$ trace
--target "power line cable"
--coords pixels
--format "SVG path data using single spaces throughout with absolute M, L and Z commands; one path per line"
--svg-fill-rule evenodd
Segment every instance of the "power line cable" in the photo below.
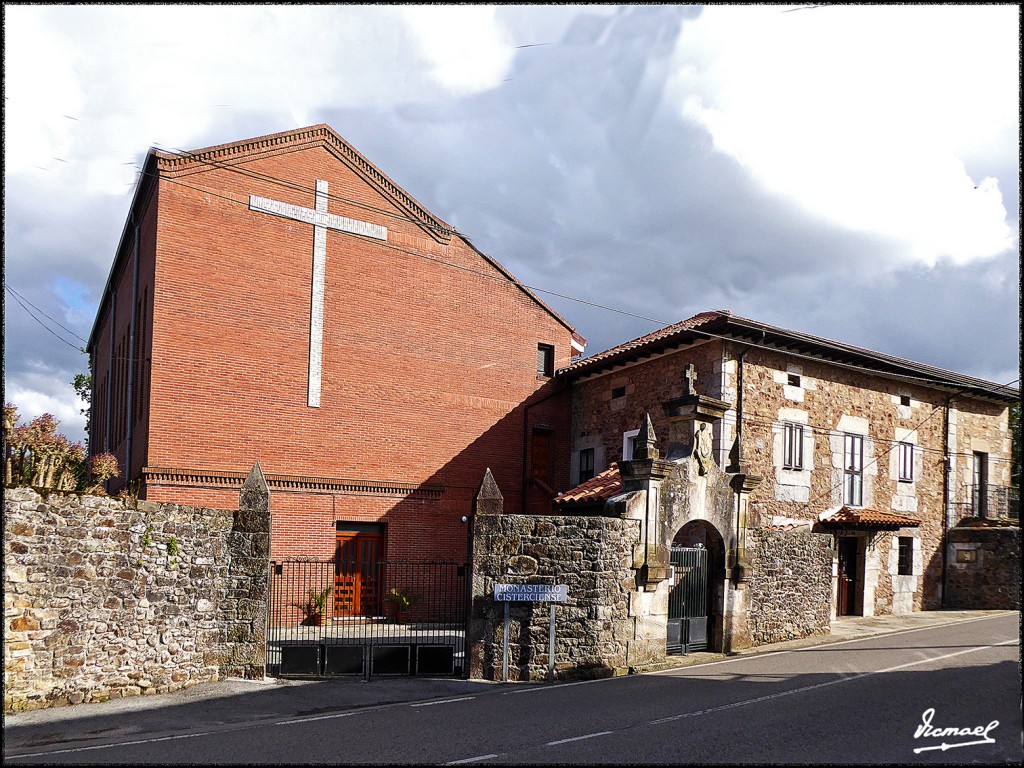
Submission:
M 5 284 L 5 287 L 19 305 L 37 322 L 46 330 L 59 340 L 77 351 L 85 354 L 84 350 L 77 345 L 67 340 L 58 334 L 49 327 L 41 320 L 35 316 L 25 303 Z
M 44 312 L 30 301 L 23 295 L 14 289 L 9 283 L 5 282 L 4 285 L 15 297 L 19 297 L 45 317 L 46 317 L 61 328 L 87 344 L 87 340 L 82 337 L 56 320 L 52 317 Z

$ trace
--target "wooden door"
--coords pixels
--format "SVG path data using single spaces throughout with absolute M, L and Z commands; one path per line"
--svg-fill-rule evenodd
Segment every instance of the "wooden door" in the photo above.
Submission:
M 379 562 L 381 558 L 384 544 L 384 534 L 357 533 L 340 531 L 337 533 L 334 596 L 334 612 L 336 616 L 375 616 L 381 613 Z
M 858 539 L 854 537 L 841 537 L 839 541 L 838 560 L 838 596 L 837 615 L 844 616 L 856 614 L 857 564 Z

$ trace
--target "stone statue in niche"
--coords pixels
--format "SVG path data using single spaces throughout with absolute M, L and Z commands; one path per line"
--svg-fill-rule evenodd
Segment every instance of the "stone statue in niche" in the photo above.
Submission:
M 699 474 L 703 476 L 707 474 L 713 460 L 712 455 L 712 437 L 711 430 L 707 422 L 701 422 L 694 433 L 694 449 L 693 454 L 696 460 Z

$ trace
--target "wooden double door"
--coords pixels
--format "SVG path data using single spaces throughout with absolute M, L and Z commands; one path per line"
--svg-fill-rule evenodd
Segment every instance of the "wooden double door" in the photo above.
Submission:
M 381 615 L 383 609 L 381 592 L 383 576 L 380 563 L 383 559 L 385 538 L 383 532 L 338 530 L 336 534 L 334 595 L 334 615 L 338 617 L 369 617 Z

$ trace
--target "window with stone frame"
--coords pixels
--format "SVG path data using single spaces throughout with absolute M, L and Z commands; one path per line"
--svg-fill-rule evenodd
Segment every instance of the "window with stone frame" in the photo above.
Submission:
M 898 442 L 898 478 L 899 482 L 914 482 L 914 445 L 907 442 Z
M 787 422 L 783 424 L 784 432 L 783 468 L 789 470 L 800 470 L 804 469 L 803 454 L 803 435 L 804 425 L 792 422 Z
M 844 470 L 843 503 L 850 506 L 859 507 L 863 505 L 863 436 L 846 433 L 844 437 Z
M 897 575 L 913 575 L 913 545 L 914 541 L 913 537 L 904 537 L 898 537 L 898 558 Z
M 972 489 L 972 510 L 975 517 L 987 517 L 988 485 L 988 453 L 975 451 L 973 455 L 972 464 L 973 484 Z
M 587 448 L 579 450 L 579 471 L 577 484 L 581 484 L 594 477 L 594 470 L 595 452 L 594 448 Z

